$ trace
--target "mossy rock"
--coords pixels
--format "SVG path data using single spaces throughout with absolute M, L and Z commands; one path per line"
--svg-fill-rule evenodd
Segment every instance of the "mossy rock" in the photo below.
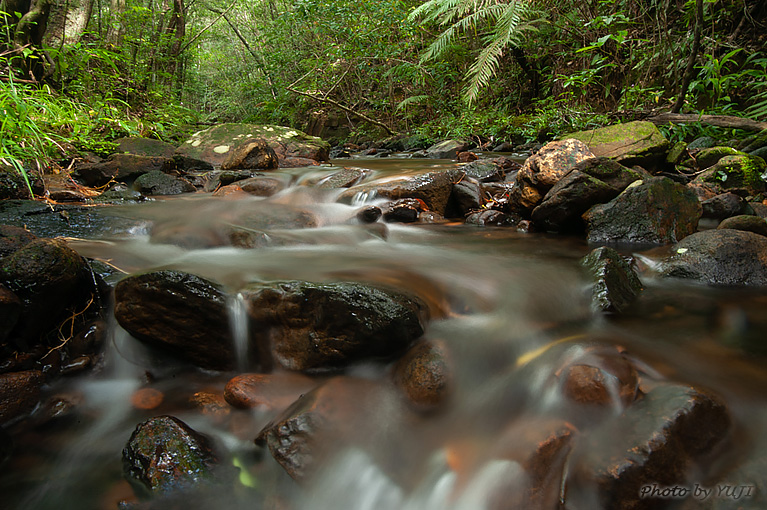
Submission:
M 25 199 L 30 198 L 29 188 L 22 174 L 12 168 L 0 164 L 0 200 L 11 199 Z M 42 195 L 44 192 L 44 186 L 40 180 L 32 176 L 28 176 L 33 192 L 37 195 Z
M 572 133 L 561 138 L 573 138 L 586 143 L 595 156 L 613 159 L 626 166 L 638 165 L 649 170 L 654 169 L 665 161 L 670 144 L 653 123 L 643 121 L 636 121 L 623 124 L 619 124 L 597 129 Z
M 684 162 L 685 166 L 693 167 L 696 166 L 700 169 L 706 169 L 714 165 L 726 156 L 731 156 L 744 155 L 746 154 L 730 147 L 720 146 L 702 149 L 696 156 L 694 161 L 690 161 L 691 164 L 685 164 L 688 162 Z
M 744 152 L 751 153 L 759 149 L 767 146 L 767 129 L 765 129 L 756 134 L 749 137 L 744 140 L 739 144 L 738 148 Z
M 262 125 L 239 123 L 227 123 L 217 125 L 205 130 L 194 133 L 185 143 L 176 149 L 176 154 L 205 161 L 215 166 L 220 166 L 229 156 L 236 147 L 252 138 L 262 138 L 274 149 L 280 159 L 291 158 L 300 158 L 317 162 L 327 161 L 329 157 L 330 145 L 321 139 L 291 128 L 271 125 Z
M 765 182 L 762 176 L 767 170 L 767 165 L 762 158 L 745 154 L 724 156 L 715 164 L 696 178 L 693 182 L 714 184 L 723 191 L 730 189 L 746 189 L 749 194 L 754 195 L 765 192 Z
M 115 140 L 117 146 L 118 152 L 123 153 L 146 156 L 172 158 L 176 147 L 172 144 L 158 140 L 140 137 L 126 137 Z

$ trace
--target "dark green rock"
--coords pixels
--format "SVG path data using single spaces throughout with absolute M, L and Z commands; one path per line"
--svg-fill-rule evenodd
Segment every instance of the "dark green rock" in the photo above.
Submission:
M 182 421 L 172 416 L 158 416 L 139 424 L 132 434 L 122 453 L 123 469 L 124 474 L 139 496 L 161 496 L 174 491 L 193 489 L 216 481 L 218 477 L 219 456 L 214 452 L 212 442 L 205 436 L 195 431 Z
M 174 195 L 186 193 L 192 193 L 197 190 L 190 182 L 182 178 L 175 177 L 164 173 L 158 170 L 154 170 L 138 177 L 133 184 L 134 189 L 146 195 Z
M 695 166 L 700 169 L 706 169 L 714 165 L 724 157 L 728 156 L 745 155 L 744 153 L 729 147 L 718 146 L 701 150 L 698 154 L 695 155 Z
M 115 289 L 115 298 L 114 314 L 119 324 L 134 337 L 153 346 L 169 350 L 181 358 L 202 367 L 214 369 L 229 369 L 235 366 L 234 351 L 227 310 L 227 296 L 217 284 L 194 275 L 178 271 L 164 270 L 128 277 L 119 282 Z
M 266 340 L 278 365 L 289 370 L 303 371 L 341 367 L 366 358 L 389 357 L 399 352 L 423 333 L 422 321 L 427 315 L 426 305 L 418 298 L 399 292 L 354 282 L 320 283 L 289 281 L 249 287 L 242 292 L 247 303 L 253 322 L 252 332 Z
M 738 145 L 738 149 L 744 152 L 748 153 L 752 153 L 757 150 L 767 146 L 767 128 L 749 137 L 744 140 Z
M 596 309 L 611 312 L 622 312 L 634 302 L 642 290 L 642 284 L 632 266 L 614 249 L 607 247 L 601 247 L 594 250 L 582 260 L 582 264 L 586 267 L 593 281 L 592 294 L 592 301 Z
M 666 244 L 675 242 L 695 232 L 702 213 L 702 208 L 696 195 L 692 190 L 665 177 L 657 177 L 637 182 L 608 203 L 595 206 L 588 210 L 583 217 L 588 226 L 588 241 L 594 243 Z
M 573 133 L 563 136 L 563 138 L 572 138 L 582 141 L 587 144 L 595 156 L 614 159 L 626 166 L 638 165 L 649 170 L 653 170 L 665 161 L 669 148 L 669 143 L 653 123 L 643 121 L 636 121 L 592 130 Z
M 763 159 L 749 155 L 732 155 L 723 157 L 707 170 L 699 175 L 693 182 L 700 182 L 714 185 L 722 191 L 732 189 L 745 189 L 750 195 L 756 195 L 765 191 L 765 183 L 761 176 L 767 171 L 767 165 Z
M 139 137 L 123 137 L 115 140 L 119 152 L 122 153 L 146 156 L 157 157 L 172 158 L 175 150 L 175 146 L 169 143 L 154 139 Z
M 767 238 L 756 233 L 730 229 L 718 229 L 699 232 L 685 238 L 673 247 L 673 254 L 661 264 L 660 270 L 661 276 L 692 279 L 704 283 L 716 285 L 767 285 Z
M 737 215 L 725 219 L 719 224 L 718 229 L 732 229 L 752 232 L 763 236 L 767 236 L 767 221 L 763 218 L 752 215 Z
M 585 160 L 577 164 L 574 169 L 600 180 L 614 188 L 619 192 L 623 191 L 628 185 L 635 181 L 642 179 L 643 175 L 636 171 L 626 167 L 614 160 L 602 157 L 598 157 Z
M 676 165 L 680 163 L 687 153 L 688 148 L 688 144 L 684 142 L 680 141 L 673 144 L 669 150 L 666 160 L 666 163 L 671 166 Z

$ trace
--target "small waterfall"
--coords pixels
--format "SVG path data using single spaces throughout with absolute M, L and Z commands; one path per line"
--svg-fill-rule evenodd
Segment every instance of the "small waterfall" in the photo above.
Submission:
M 236 295 L 229 297 L 227 305 L 236 361 L 236 367 L 240 372 L 244 372 L 248 370 L 248 347 L 249 339 L 248 318 L 247 305 L 242 294 L 238 292 Z

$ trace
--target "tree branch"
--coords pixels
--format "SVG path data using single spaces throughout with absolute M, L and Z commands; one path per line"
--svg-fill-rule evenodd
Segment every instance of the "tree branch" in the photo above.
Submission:
M 204 33 L 209 29 L 229 12 L 236 4 L 238 0 L 234 0 L 232 4 L 226 9 L 222 12 L 220 12 L 219 16 L 206 26 L 202 29 L 186 43 L 183 45 L 179 51 L 179 54 L 183 53 L 188 47 Z
M 675 124 L 684 123 L 700 122 L 706 124 L 721 127 L 747 130 L 752 131 L 759 131 L 767 129 L 767 122 L 761 122 L 734 116 L 715 115 L 682 114 L 676 113 L 662 113 L 647 118 L 647 120 L 655 124 L 665 124 L 670 122 Z

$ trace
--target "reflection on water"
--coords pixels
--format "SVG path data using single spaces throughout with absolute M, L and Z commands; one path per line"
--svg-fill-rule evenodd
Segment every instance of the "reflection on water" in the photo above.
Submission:
M 1 468 L 0 487 L 10 508 L 116 508 L 116 501 L 131 495 L 121 478 L 120 453 L 136 424 L 154 415 L 173 414 L 217 440 L 243 472 L 237 485 L 214 494 L 196 495 L 181 503 L 186 509 L 234 508 L 388 510 L 472 510 L 504 508 L 547 508 L 566 496 L 568 458 L 554 459 L 545 494 L 530 498 L 530 469 L 522 467 L 549 422 L 566 423 L 564 434 L 616 417 L 624 408 L 619 386 L 608 386 L 610 405 L 603 415 L 574 413 L 564 399 L 557 373 L 578 360 L 604 360 L 621 351 L 648 379 L 665 379 L 712 388 L 728 403 L 739 438 L 710 474 L 721 475 L 752 450 L 765 424 L 767 370 L 763 366 L 766 294 L 756 291 L 714 289 L 645 277 L 646 290 L 634 311 L 620 318 L 592 315 L 586 281 L 577 262 L 590 249 L 582 240 L 452 224 L 413 226 L 355 223 L 353 206 L 331 203 L 334 193 L 293 188 L 271 199 L 180 198 L 111 211 L 145 221 L 146 228 L 112 238 L 72 241 L 72 246 L 85 256 L 104 260 L 129 273 L 159 268 L 174 268 L 216 280 L 230 289 L 234 338 L 248 338 L 238 291 L 249 282 L 282 279 L 321 281 L 353 280 L 385 284 L 418 293 L 430 306 L 434 317 L 425 334 L 447 344 L 454 373 L 453 395 L 446 410 L 426 417 L 412 417 L 392 395 L 375 402 L 357 402 L 365 427 L 348 447 L 338 445 L 312 484 L 296 484 L 252 439 L 275 414 L 264 410 L 249 412 L 200 406 L 197 394 L 221 394 L 224 383 L 234 375 L 196 371 L 145 349 L 115 326 L 102 370 L 60 382 L 48 393 L 76 395 L 81 404 L 72 418 L 21 434 L 14 460 Z M 131 394 L 141 386 L 157 388 L 165 397 L 161 405 L 144 411 L 131 403 Z M 239 248 L 226 245 L 233 225 L 262 234 L 254 248 Z M 357 378 L 385 380 L 387 367 L 361 365 L 348 370 Z M 312 228 L 296 228 L 296 210 L 310 214 Z M 167 231 L 191 241 L 185 246 L 161 241 Z M 397 162 L 377 160 L 378 171 Z M 582 503 L 594 488 L 584 488 Z

